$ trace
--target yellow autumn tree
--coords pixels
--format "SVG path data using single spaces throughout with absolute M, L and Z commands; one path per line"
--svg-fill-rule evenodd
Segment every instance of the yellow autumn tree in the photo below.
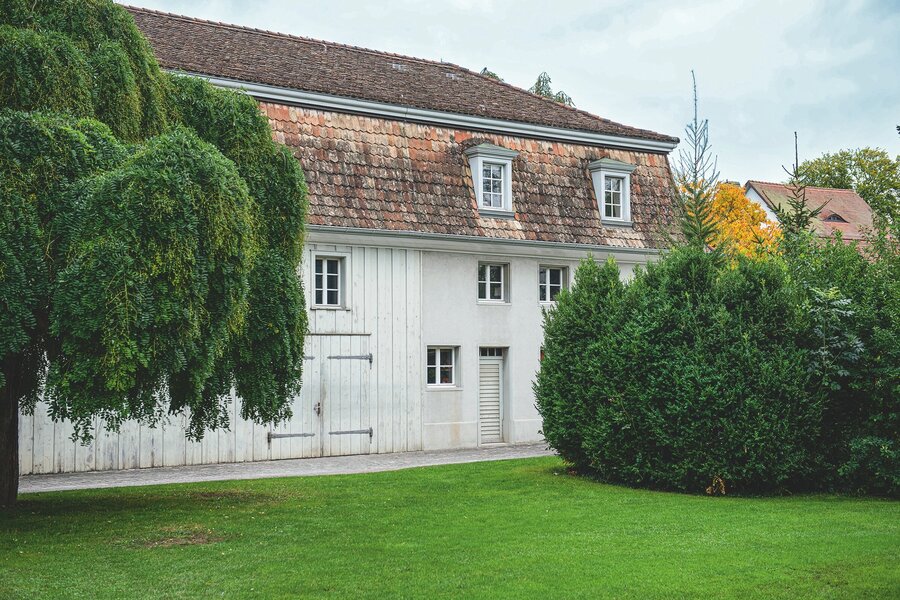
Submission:
M 733 251 L 749 256 L 757 255 L 761 252 L 775 251 L 780 234 L 780 230 L 777 223 L 768 219 L 765 212 L 760 206 L 748 199 L 741 186 L 730 183 L 721 183 L 717 187 L 712 204 L 712 214 L 718 225 L 716 237 L 712 245 L 716 247 L 725 245 Z

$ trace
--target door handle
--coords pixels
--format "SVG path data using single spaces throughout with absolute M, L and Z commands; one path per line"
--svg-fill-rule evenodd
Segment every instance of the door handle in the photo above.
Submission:
M 317 415 L 321 415 L 321 404 L 322 403 L 318 402 L 314 405 L 313 409 L 314 411 Z

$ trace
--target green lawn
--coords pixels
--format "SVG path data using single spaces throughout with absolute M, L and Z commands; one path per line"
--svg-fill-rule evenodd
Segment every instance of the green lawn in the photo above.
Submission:
M 14 512 L 0 513 L 0 598 L 158 598 L 235 597 L 280 598 L 301 596 L 522 598 L 669 597 L 900 597 L 900 502 L 819 495 L 770 499 L 695 497 L 606 486 L 566 474 L 557 458 L 536 459 L 436 467 L 377 474 L 228 482 L 24 495 Z

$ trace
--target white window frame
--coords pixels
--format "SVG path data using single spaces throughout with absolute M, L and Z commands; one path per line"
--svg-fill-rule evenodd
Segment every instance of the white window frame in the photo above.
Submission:
M 310 283 L 308 287 L 310 291 L 310 308 L 316 310 L 349 310 L 350 304 L 350 291 L 349 287 L 350 277 L 350 261 L 348 253 L 319 251 L 313 251 L 311 255 L 310 268 Z M 325 261 L 332 260 L 338 260 L 338 304 L 327 304 L 327 282 L 322 281 L 326 286 L 323 290 L 323 303 L 317 302 L 316 262 L 320 260 Z
M 426 346 L 425 361 L 425 378 L 426 386 L 430 388 L 459 388 L 459 371 L 458 367 L 459 359 L 459 346 L 442 345 Z M 441 369 L 449 367 L 451 375 L 451 381 L 447 383 L 440 382 Z M 449 364 L 442 362 L 442 353 L 449 350 L 451 361 Z M 435 380 L 433 383 L 429 381 L 429 369 L 435 369 Z M 429 352 L 435 351 L 435 364 L 429 363 Z
M 468 157 L 472 176 L 476 200 L 479 213 L 491 216 L 503 216 L 510 217 L 514 215 L 512 191 L 512 163 L 518 152 L 491 144 L 485 143 L 465 149 L 464 154 Z M 484 167 L 494 165 L 501 167 L 501 206 L 487 205 L 484 188 Z
M 556 300 L 550 300 L 550 294 L 551 286 L 549 278 L 549 274 L 550 270 L 557 270 L 561 271 L 560 276 L 560 291 L 568 289 L 568 267 L 556 265 L 540 265 L 538 271 L 538 299 L 540 304 L 546 304 L 551 305 L 556 303 Z M 540 275 L 545 269 L 547 273 L 545 281 L 541 284 Z M 545 292 L 545 299 L 542 300 L 540 296 L 542 288 Z
M 509 287 L 510 271 L 508 263 L 485 261 L 480 261 L 477 263 L 476 278 L 476 298 L 478 303 L 489 304 L 507 304 L 509 301 Z M 500 267 L 501 271 L 500 287 L 501 299 L 490 299 L 490 292 L 491 285 L 495 283 L 490 277 L 491 267 Z M 485 290 L 486 298 L 480 296 L 482 282 L 485 284 Z M 485 266 L 486 279 L 482 280 L 481 275 L 481 268 Z
M 632 226 L 631 214 L 631 175 L 636 168 L 635 165 L 607 158 L 591 162 L 588 166 L 591 175 L 601 222 L 607 225 Z M 620 217 L 606 217 L 606 211 L 607 204 L 606 197 L 606 181 L 610 178 L 622 179 Z

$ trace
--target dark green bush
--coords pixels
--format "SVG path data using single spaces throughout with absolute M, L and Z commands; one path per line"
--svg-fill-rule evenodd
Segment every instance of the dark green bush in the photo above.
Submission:
M 900 360 L 900 290 L 896 244 L 887 237 L 872 247 L 868 257 L 839 241 L 824 243 L 802 235 L 786 243 L 784 257 L 723 259 L 718 253 L 678 247 L 623 285 L 614 263 L 584 262 L 577 272 L 575 285 L 545 317 L 545 357 L 534 386 L 547 440 L 574 467 L 608 482 L 701 493 L 717 477 L 737 493 L 773 493 L 782 491 L 839 490 L 897 494 L 900 480 L 897 407 Z
M 794 280 L 808 307 L 816 314 L 823 296 L 830 296 L 833 302 L 842 302 L 839 316 L 832 309 L 830 317 L 813 324 L 813 339 L 817 360 L 813 366 L 819 375 L 819 387 L 824 395 L 823 436 L 829 485 L 839 489 L 900 493 L 900 380 L 900 247 L 897 240 L 882 234 L 874 236 L 862 252 L 855 244 L 845 244 L 839 239 L 823 242 L 807 235 L 788 238 L 784 246 L 784 257 Z

